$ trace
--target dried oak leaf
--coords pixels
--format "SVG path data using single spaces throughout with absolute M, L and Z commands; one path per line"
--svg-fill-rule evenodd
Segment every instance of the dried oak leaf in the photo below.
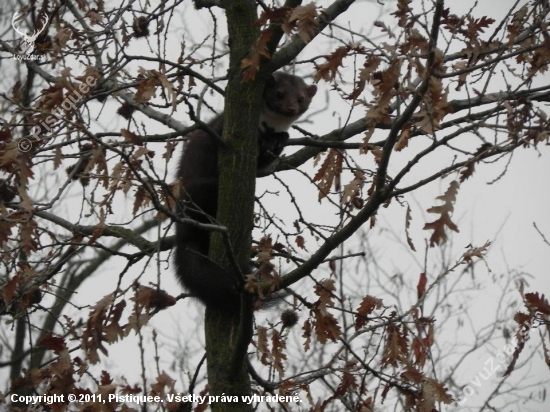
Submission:
M 256 73 L 259 69 L 260 61 L 262 56 L 269 58 L 271 57 L 267 45 L 273 34 L 271 29 L 266 29 L 261 32 L 260 36 L 257 40 L 252 48 L 251 52 L 248 57 L 244 58 L 241 62 L 241 69 L 243 69 L 243 83 L 245 83 L 254 80 Z
M 341 204 L 347 204 L 351 202 L 357 208 L 357 200 L 363 200 L 359 198 L 359 196 L 366 182 L 365 173 L 359 169 L 354 170 L 354 179 L 350 182 L 344 186 L 342 195 Z
M 303 331 L 302 337 L 306 340 L 304 340 L 304 350 L 307 352 L 310 348 L 312 327 L 311 322 L 309 319 L 304 322 L 303 329 L 302 327 Z
M 427 277 L 425 273 L 421 273 L 420 276 L 417 286 L 417 299 L 420 299 L 424 294 L 426 289 L 427 281 Z
M 412 219 L 410 207 L 408 205 L 406 215 L 405 232 L 408 244 L 411 249 L 411 250 L 416 251 L 415 247 L 409 232 L 410 227 L 410 223 Z
M 174 387 L 176 381 L 169 376 L 165 371 L 161 371 L 163 372 L 156 378 L 156 383 L 151 384 L 151 388 L 150 395 L 153 396 L 159 396 L 163 399 L 165 398 L 165 394 L 170 392 Z
M 441 402 L 445 404 L 450 404 L 453 400 L 452 396 L 446 392 L 448 391 L 443 384 L 432 378 L 424 377 L 422 388 L 422 405 L 423 411 L 431 411 L 435 410 L 436 404 Z
M 98 350 L 107 355 L 108 353 L 104 345 L 107 340 L 105 334 L 104 325 L 107 321 L 107 317 L 108 311 L 114 302 L 115 294 L 108 294 L 93 306 L 83 331 L 82 336 L 82 347 L 86 355 L 86 360 L 93 364 L 97 363 L 99 360 Z
M 383 307 L 383 303 L 382 299 L 379 299 L 369 295 L 367 295 L 362 301 L 357 310 L 357 314 L 355 316 L 355 327 L 357 331 L 362 327 L 367 324 L 368 320 L 367 316 L 371 314 L 373 310 L 377 309 L 381 309 Z
M 319 194 L 319 201 L 328 195 L 335 179 L 341 175 L 343 162 L 343 154 L 338 150 L 334 149 L 330 149 L 323 163 L 313 179 L 315 183 L 318 182 Z
M 140 285 L 137 290 L 135 297 L 131 298 L 140 308 L 145 308 L 146 312 L 149 313 L 151 309 L 157 309 L 161 310 L 167 308 L 165 307 L 173 306 L 176 302 L 175 298 L 163 290 Z
M 398 366 L 398 363 L 404 363 L 407 361 L 409 354 L 408 340 L 398 325 L 390 324 L 387 328 L 385 345 L 382 354 L 382 359 L 381 363 L 382 367 L 390 365 L 396 367 Z
M 287 357 L 284 351 L 286 348 L 285 342 L 281 338 L 279 331 L 273 328 L 272 333 L 272 351 L 273 367 L 279 372 L 279 376 L 281 379 L 284 375 L 284 366 L 283 361 L 287 359 Z
M 16 292 L 19 280 L 19 276 L 15 275 L 7 282 L 3 285 L 2 290 L 2 294 L 3 300 L 5 307 L 8 307 L 15 296 L 15 292 Z
M 445 232 L 445 227 L 456 232 L 459 232 L 458 227 L 452 222 L 451 217 L 454 210 L 454 205 L 458 191 L 459 183 L 455 181 L 452 181 L 444 195 L 436 197 L 436 199 L 444 201 L 444 204 L 439 206 L 434 206 L 426 210 L 430 213 L 439 214 L 440 216 L 437 220 L 425 224 L 423 230 L 434 230 L 430 238 L 430 246 L 432 247 L 437 244 L 441 244 L 447 242 L 447 236 Z
M 540 297 L 538 292 L 534 293 L 526 293 L 524 297 L 526 306 L 529 310 L 533 312 L 537 312 L 541 313 L 545 315 L 550 315 L 550 305 L 543 293 Z
M 407 147 L 411 135 L 412 129 L 412 124 L 408 123 L 403 126 L 401 130 L 401 134 L 394 148 L 395 151 L 400 151 Z
M 314 327 L 317 339 L 322 344 L 326 343 L 328 339 L 335 341 L 338 339 L 342 332 L 335 317 L 327 309 L 334 306 L 333 299 L 333 293 L 335 290 L 334 279 L 324 279 L 315 286 L 315 293 L 320 297 L 311 311 L 314 316 Z
M 258 244 L 258 252 L 256 256 L 255 260 L 258 266 L 257 272 L 259 276 L 260 280 L 270 280 L 273 271 L 275 267 L 271 261 L 273 258 L 272 251 L 273 251 L 271 235 L 268 235 L 261 238 Z
M 343 64 L 343 60 L 351 49 L 349 46 L 341 46 L 329 55 L 325 55 L 324 57 L 328 62 L 321 64 L 316 64 L 317 73 L 315 73 L 314 77 L 314 81 L 317 82 L 322 79 L 328 82 L 334 79 L 338 70 Z
M 462 257 L 465 262 L 469 263 L 471 262 L 473 257 L 477 257 L 478 258 L 483 259 L 485 254 L 487 253 L 487 250 L 491 244 L 491 242 L 487 241 L 483 246 L 475 248 L 472 248 L 465 252 Z
M 475 171 L 475 162 L 470 161 L 466 163 L 465 167 L 461 170 L 460 175 L 460 180 L 459 178 L 460 183 L 462 183 L 470 177 L 472 176 Z
M 134 145 L 143 146 L 144 142 L 144 141 L 143 137 L 136 134 L 126 129 L 121 129 L 121 133 L 122 137 Z
M 257 26 L 261 26 L 266 25 L 268 21 L 273 22 L 285 18 L 293 8 L 287 7 L 281 7 L 279 8 L 269 8 L 263 11 L 258 19 L 255 23 Z
M 269 356 L 270 356 L 267 339 L 267 332 L 268 332 L 267 328 L 262 326 L 257 326 L 257 340 L 256 345 L 258 350 L 261 355 L 260 362 L 265 365 L 269 365 Z
M 358 98 L 363 91 L 365 87 L 367 82 L 371 81 L 371 76 L 378 67 L 382 59 L 374 56 L 369 56 L 364 64 L 363 68 L 360 70 L 355 89 L 345 98 L 348 100 L 354 100 Z
M 298 247 L 304 250 L 306 250 L 305 245 L 305 240 L 303 236 L 299 235 L 297 235 L 295 239 L 295 241 Z

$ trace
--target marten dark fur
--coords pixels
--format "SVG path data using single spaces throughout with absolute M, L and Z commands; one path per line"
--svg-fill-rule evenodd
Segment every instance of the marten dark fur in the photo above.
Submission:
M 188 224 L 176 223 L 176 234 L 175 265 L 177 278 L 183 286 L 206 305 L 225 310 L 234 310 L 239 307 L 242 282 L 208 258 L 210 232 Z M 287 130 L 308 108 L 317 90 L 315 85 L 307 86 L 300 77 L 277 72 L 267 81 L 263 96 L 260 121 L 258 169 L 263 168 L 271 163 L 281 154 L 288 139 Z M 212 223 L 217 211 L 218 198 L 218 164 L 217 160 L 218 140 L 203 130 L 198 130 L 191 135 L 184 149 L 179 165 L 178 174 L 181 184 L 181 206 L 177 212 L 179 216 L 189 218 L 202 223 Z M 223 129 L 223 113 L 210 121 L 208 126 L 221 137 Z

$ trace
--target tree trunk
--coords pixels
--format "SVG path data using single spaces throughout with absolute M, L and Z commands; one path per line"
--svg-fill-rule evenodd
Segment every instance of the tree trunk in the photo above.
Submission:
M 234 273 L 239 267 L 245 276 L 249 266 L 254 205 L 259 114 L 263 85 L 261 81 L 243 83 L 240 67 L 241 61 L 249 52 L 259 33 L 259 29 L 253 24 L 257 20 L 256 7 L 252 0 L 224 1 L 229 29 L 230 59 L 229 77 L 225 98 L 223 139 L 226 145 L 219 150 L 218 161 L 220 174 L 217 218 L 219 222 L 227 227 L 231 244 L 230 252 L 221 234 L 213 234 L 210 252 L 212 259 Z M 241 306 L 241 310 L 233 313 L 207 309 L 205 319 L 205 330 L 210 396 L 220 396 L 217 402 L 211 405 L 213 411 L 252 411 L 252 406 L 241 402 L 243 395 L 250 395 L 251 391 L 250 381 L 246 368 L 246 351 L 252 335 L 252 306 L 250 297 L 243 297 Z M 237 395 L 239 402 L 224 402 L 223 395 L 233 397 Z

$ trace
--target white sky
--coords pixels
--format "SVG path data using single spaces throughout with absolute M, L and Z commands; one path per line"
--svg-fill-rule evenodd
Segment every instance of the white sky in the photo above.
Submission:
M 478 266 L 475 280 L 481 288 L 477 293 L 467 293 L 474 324 L 481 326 L 491 321 L 497 308 L 499 293 L 498 286 L 492 287 L 492 278 L 513 269 L 528 274 L 526 291 L 546 293 L 550 290 L 550 248 L 535 231 L 533 223 L 550 239 L 550 221 L 548 214 L 550 199 L 550 185 L 547 180 L 550 175 L 549 148 L 541 145 L 538 152 L 532 149 L 521 149 L 516 151 L 505 175 L 495 184 L 488 184 L 502 173 L 505 162 L 501 161 L 495 165 L 477 165 L 475 175 L 461 186 L 455 208 L 454 221 L 460 226 L 460 233 L 454 235 L 449 253 L 453 260 L 458 260 L 468 244 L 481 247 L 487 239 L 493 242 L 485 264 Z M 404 251 L 402 245 L 393 238 L 388 229 L 396 233 L 403 242 L 405 210 L 395 202 L 387 209 L 379 209 L 377 227 L 369 231 L 369 239 L 380 262 L 389 272 L 401 272 L 409 288 L 415 289 L 421 268 L 414 262 L 424 262 L 424 242 L 432 233 L 421 230 L 424 224 L 434 218 L 424 211 L 437 203 L 435 197 L 443 194 L 456 174 L 442 181 L 437 181 L 405 198 L 412 207 L 413 218 L 411 233 L 418 250 L 416 254 Z M 189 312 L 193 304 L 179 302 L 177 306 L 156 316 L 153 323 L 159 327 L 164 353 L 173 354 L 176 342 L 169 343 L 171 338 L 185 343 L 191 331 L 199 333 L 202 342 L 202 328 L 195 325 L 195 311 Z M 174 55 L 179 52 L 178 43 L 184 34 L 187 48 L 204 38 L 212 27 L 209 13 L 205 11 L 194 11 L 190 2 L 186 2 L 173 19 L 170 32 Z M 341 26 L 350 25 L 356 31 L 363 30 L 375 20 L 380 19 L 392 26 L 394 21 L 377 2 L 359 2 L 336 21 Z M 79 293 L 76 300 L 82 304 L 92 304 L 102 296 L 112 291 L 117 281 L 120 261 L 113 259 Z M 302 176 L 285 172 L 279 176 L 293 186 L 295 194 L 302 205 L 307 205 L 308 216 L 314 220 L 329 219 L 334 210 L 327 212 L 326 201 L 319 206 L 315 192 Z M 331 93 L 328 110 L 310 119 L 303 127 L 314 133 L 321 135 L 339 126 L 348 113 L 349 105 Z M 119 361 L 137 359 L 138 347 L 124 342 L 110 348 L 111 357 L 105 363 L 124 375 L 132 382 L 137 381 L 140 370 L 139 362 Z M 480 0 L 473 13 L 477 18 L 486 15 L 500 19 L 513 3 L 509 0 L 502 1 Z M 297 60 L 302 60 L 334 50 L 336 42 L 320 37 Z M 110 110 L 117 107 L 113 104 L 103 113 L 102 126 L 108 130 L 118 130 L 126 124 Z M 401 165 L 410 158 L 410 153 L 425 144 L 420 136 L 411 141 L 409 149 L 394 155 L 394 160 Z M 163 287 L 176 296 L 180 290 L 171 276 L 172 269 L 163 269 Z M 330 89 L 328 84 L 321 82 L 311 111 L 323 108 L 326 104 L 323 98 Z M 456 15 L 469 10 L 474 1 L 447 2 Z M 475 376 L 479 364 L 466 364 L 461 372 L 464 383 Z M 284 197 L 273 202 L 272 209 L 282 216 L 289 213 Z M 541 365 L 530 371 L 530 378 L 548 379 L 548 368 Z M 132 40 L 131 49 L 134 54 L 145 53 L 145 40 Z M 433 160 L 433 164 L 420 167 L 414 174 L 426 173 L 425 167 L 435 167 L 436 163 L 448 164 L 450 156 Z M 174 115 L 185 124 L 190 124 L 185 108 L 182 104 Z M 167 129 L 147 121 L 148 133 L 162 133 Z M 272 189 L 272 179 L 261 179 L 258 183 L 258 194 L 265 187 Z M 405 302 L 384 301 L 388 304 L 400 304 L 405 308 L 414 301 L 412 293 Z M 364 115 L 364 110 L 360 107 L 353 111 L 352 121 Z M 346 249 L 358 251 L 359 243 L 355 240 L 346 244 Z M 185 367 L 193 368 L 201 354 L 200 350 Z M 354 68 L 351 59 L 341 73 L 345 76 Z M 226 67 L 222 65 L 215 68 L 215 76 L 223 75 Z M 371 156 L 360 161 L 370 168 L 374 168 Z M 150 280 L 156 280 L 156 268 L 151 264 Z M 439 259 L 438 250 L 430 249 L 430 258 Z M 450 324 L 437 326 L 443 330 L 457 328 Z M 220 18 L 218 31 L 224 33 L 224 21 Z M 311 64 L 299 71 L 312 74 Z M 312 177 L 311 161 L 304 169 Z M 367 292 L 384 299 L 375 289 Z M 328 275 L 320 269 L 317 280 Z M 482 388 L 485 394 L 492 389 L 489 384 Z M 206 66 L 201 73 L 208 75 L 212 72 Z M 393 10 L 393 3 L 386 3 L 386 10 Z M 428 272 L 430 282 L 438 274 Z M 311 241 L 308 251 L 313 253 L 315 246 Z M 383 133 L 374 136 L 373 141 L 383 138 Z M 487 354 L 480 354 L 481 363 L 486 358 Z M 399 169 L 392 164 L 390 173 Z M 171 361 L 162 361 L 167 369 Z M 125 217 L 114 217 L 118 221 L 124 221 Z M 175 170 L 176 161 L 172 161 L 171 168 Z M 203 113 L 203 119 L 209 118 L 208 113 Z M 299 137 L 294 130 L 291 137 Z M 130 275 L 126 280 L 130 283 L 133 279 Z M 319 5 L 330 4 L 322 0 Z M 550 81 L 549 75 L 543 81 Z

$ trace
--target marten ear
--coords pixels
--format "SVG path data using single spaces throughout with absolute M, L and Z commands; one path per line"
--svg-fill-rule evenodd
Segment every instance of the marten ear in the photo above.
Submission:
M 275 87 L 277 83 L 275 76 L 272 73 L 268 79 L 267 79 L 266 83 L 266 87 L 271 88 Z
M 311 99 L 316 94 L 317 90 L 317 86 L 316 85 L 312 85 L 307 88 L 307 91 L 308 95 Z

